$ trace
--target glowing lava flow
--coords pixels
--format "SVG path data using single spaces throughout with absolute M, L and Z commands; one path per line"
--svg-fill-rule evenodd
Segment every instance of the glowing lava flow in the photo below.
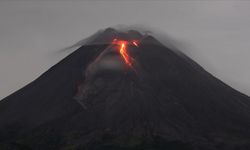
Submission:
M 134 70 L 133 66 L 133 62 L 134 60 L 129 54 L 127 50 L 127 45 L 130 44 L 134 45 L 134 46 L 138 47 L 138 41 L 136 40 L 131 41 L 133 42 L 129 42 L 124 40 L 120 40 L 114 39 L 112 43 L 118 45 L 119 47 L 119 52 L 125 63 Z
M 119 43 L 120 47 L 119 51 L 125 62 L 128 66 L 132 67 L 132 62 L 133 60 L 129 55 L 126 48 L 127 46 L 127 42 L 123 41 L 121 41 L 120 45 Z

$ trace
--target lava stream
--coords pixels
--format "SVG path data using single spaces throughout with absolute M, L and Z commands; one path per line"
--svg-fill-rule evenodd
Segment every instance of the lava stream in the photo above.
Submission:
M 123 41 L 121 41 L 120 46 L 120 47 L 119 51 L 125 62 L 128 66 L 132 67 L 132 62 L 133 60 L 129 55 L 126 48 L 127 48 L 127 42 Z
M 127 50 L 127 45 L 130 44 L 131 44 L 137 47 L 139 46 L 138 43 L 138 41 L 136 40 L 131 41 L 131 42 L 123 40 L 120 40 L 114 39 L 112 43 L 113 44 L 115 44 L 119 46 L 119 52 L 125 63 L 134 70 L 133 65 L 134 60 L 129 54 Z

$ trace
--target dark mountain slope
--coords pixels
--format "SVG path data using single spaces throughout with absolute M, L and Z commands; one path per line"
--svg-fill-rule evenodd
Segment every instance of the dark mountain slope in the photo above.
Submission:
M 76 83 L 83 79 L 82 73 L 85 69 L 89 62 L 93 60 L 96 56 L 107 45 L 99 45 L 95 46 L 84 46 L 79 49 L 73 53 L 56 65 L 49 70 L 36 80 L 17 92 L 4 99 L 0 103 L 0 126 L 7 125 L 8 123 L 19 122 L 22 124 L 32 125 L 38 125 L 52 119 L 63 116 L 64 114 L 71 113 L 80 109 L 79 105 L 73 98 L 77 88 Z

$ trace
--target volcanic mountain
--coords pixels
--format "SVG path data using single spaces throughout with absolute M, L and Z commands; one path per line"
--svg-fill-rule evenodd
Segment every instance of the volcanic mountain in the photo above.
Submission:
M 149 150 L 217 150 L 250 149 L 250 98 L 228 86 L 213 76 L 196 63 L 182 53 L 170 49 L 162 44 L 151 35 L 143 34 L 135 30 L 123 31 L 108 28 L 92 36 L 79 48 L 28 85 L 0 101 L 0 149 L 16 149 L 53 150 L 57 149 L 66 150 L 70 149 L 103 150 L 136 149 Z

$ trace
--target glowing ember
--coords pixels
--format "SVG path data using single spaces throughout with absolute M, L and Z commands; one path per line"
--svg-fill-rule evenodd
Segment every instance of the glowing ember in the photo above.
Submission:
M 116 44 L 117 39 L 115 37 L 115 40 L 114 38 L 112 43 L 115 44 Z
M 132 43 L 137 47 L 140 47 L 138 45 L 138 41 L 133 41 Z

